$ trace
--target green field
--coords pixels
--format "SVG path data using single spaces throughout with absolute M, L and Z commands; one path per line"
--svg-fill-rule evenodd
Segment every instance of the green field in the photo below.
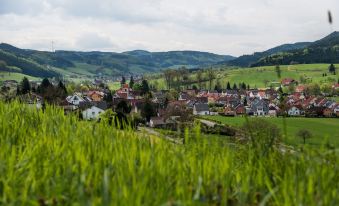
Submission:
M 337 82 L 339 77 L 339 72 L 335 75 L 328 74 L 324 77 L 321 75 L 324 73 L 328 73 L 328 68 L 329 64 L 303 64 L 299 65 L 285 65 L 280 66 L 281 70 L 281 78 L 279 79 L 275 70 L 275 66 L 267 66 L 263 67 L 230 69 L 226 68 L 219 68 L 216 73 L 216 77 L 225 89 L 227 82 L 231 83 L 232 87 L 234 83 L 238 84 L 243 82 L 250 85 L 252 89 L 255 87 L 260 88 L 265 87 L 265 82 L 268 82 L 267 87 L 273 82 L 280 82 L 284 78 L 293 78 L 298 81 L 302 75 L 306 80 L 307 78 L 307 83 L 316 83 L 320 84 Z M 165 82 L 163 78 L 158 78 L 149 80 L 154 84 L 158 85 L 158 88 L 163 89 L 167 88 Z M 192 80 L 196 80 L 196 74 L 192 73 L 189 78 Z M 209 82 L 204 82 L 203 84 L 204 88 L 209 88 Z M 213 80 L 212 89 L 217 82 L 217 80 Z M 339 68 L 339 64 L 337 64 L 335 68 Z M 206 73 L 204 76 L 206 77 Z
M 327 140 L 336 147 L 339 147 L 339 118 L 289 118 L 285 118 L 286 126 L 286 130 L 287 136 L 285 140 L 288 143 L 294 145 L 302 144 L 303 143 L 302 139 L 298 138 L 295 134 L 301 129 L 306 129 L 310 131 L 313 135 L 312 139 L 307 140 L 307 144 L 320 146 L 319 145 L 323 144 Z M 206 116 L 207 119 L 214 120 L 226 124 L 234 126 L 241 127 L 247 120 L 243 117 L 235 117 L 213 116 Z M 284 118 L 276 118 L 254 117 L 249 117 L 249 119 L 256 119 L 261 118 L 275 124 L 280 128 L 282 133 L 284 133 Z
M 26 77 L 30 80 L 40 80 L 40 78 L 30 76 L 22 74 L 23 73 L 10 73 L 10 74 L 7 72 L 1 72 L 0 70 L 0 83 L 1 81 L 10 80 L 15 80 L 19 82 L 25 77 Z

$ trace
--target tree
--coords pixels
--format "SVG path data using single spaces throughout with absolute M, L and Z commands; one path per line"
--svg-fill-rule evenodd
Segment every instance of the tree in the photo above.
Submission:
M 303 143 L 305 144 L 306 143 L 306 139 L 310 139 L 312 136 L 312 134 L 309 130 L 305 129 L 300 129 L 297 133 L 296 135 L 300 138 L 303 139 Z
M 121 85 L 122 85 L 126 84 L 126 80 L 124 76 L 123 75 L 121 81 Z
M 215 90 L 219 93 L 223 92 L 222 91 L 222 87 L 220 81 L 218 80 L 216 85 L 215 86 L 214 90 Z
M 237 86 L 234 82 L 233 86 L 233 90 L 237 90 Z
M 131 107 L 125 100 L 121 100 L 117 105 L 115 109 L 115 111 L 117 114 L 117 118 L 115 120 L 115 125 L 119 125 L 119 128 L 122 129 L 124 128 L 125 124 L 127 124 L 127 116 L 131 111 Z
M 18 93 L 25 94 L 26 94 L 30 92 L 31 91 L 31 87 L 28 79 L 26 78 L 28 77 L 24 77 L 20 85 L 21 85 L 20 92 Z
M 336 69 L 334 65 L 335 64 L 331 64 L 329 67 L 329 71 L 331 74 L 335 74 L 336 73 Z
M 58 91 L 60 94 L 62 98 L 63 96 L 63 98 L 67 96 L 67 91 L 66 86 L 61 82 L 63 81 L 59 81 L 58 87 Z
M 226 90 L 227 88 L 227 90 L 231 90 L 230 82 L 227 82 Z
M 111 106 L 113 102 L 113 99 L 112 92 L 108 89 L 107 93 L 105 94 L 103 100 L 107 102 L 109 106 L 110 105 Z
M 37 92 L 42 95 L 44 95 L 49 88 L 53 86 L 49 81 L 47 78 L 44 78 L 38 88 L 38 91 Z
M 304 76 L 300 76 L 299 79 L 300 83 L 302 84 L 306 83 L 306 78 Z
M 247 86 L 247 90 L 250 90 L 250 85 L 248 84 Z
M 264 80 L 263 81 L 263 82 L 265 86 L 266 88 L 267 86 L 270 81 L 266 79 Z
M 242 86 L 243 90 L 247 90 L 245 89 L 247 88 L 245 83 L 243 81 Z
M 129 85 L 130 88 L 133 88 L 135 81 L 134 83 L 134 79 L 132 75 L 130 78 Z
M 131 107 L 125 100 L 121 100 L 117 105 L 115 111 L 118 113 L 129 114 L 131 111 Z
M 212 82 L 214 78 L 215 80 L 215 75 L 216 77 L 215 72 L 213 69 L 214 68 L 211 68 L 207 70 L 207 75 L 209 82 L 209 87 L 211 91 L 212 87 Z
M 144 79 L 143 81 L 142 79 L 141 88 L 141 94 L 144 95 L 149 93 L 150 89 L 148 83 L 148 81 Z
M 196 75 L 199 87 L 199 89 L 202 89 L 203 73 L 202 69 L 201 71 L 200 69 L 197 73 L 197 75 Z
M 281 70 L 279 65 L 276 65 L 275 70 L 279 79 L 281 78 Z
M 313 84 L 309 85 L 306 89 L 306 94 L 309 95 L 320 95 L 321 93 L 321 89 L 319 85 L 317 84 Z
M 146 99 L 146 100 L 142 108 L 141 115 L 144 119 L 146 119 L 147 122 L 149 122 L 151 118 L 152 117 L 156 115 L 156 112 L 153 105 L 152 104 L 149 99 Z

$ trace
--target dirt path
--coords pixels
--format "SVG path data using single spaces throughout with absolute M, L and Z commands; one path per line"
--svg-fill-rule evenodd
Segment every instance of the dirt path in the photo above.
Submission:
M 138 130 L 142 132 L 144 132 L 150 135 L 157 136 L 155 137 L 161 138 L 176 144 L 183 144 L 183 141 L 181 139 L 177 139 L 167 136 L 164 135 L 158 132 L 151 128 L 147 127 L 138 127 Z

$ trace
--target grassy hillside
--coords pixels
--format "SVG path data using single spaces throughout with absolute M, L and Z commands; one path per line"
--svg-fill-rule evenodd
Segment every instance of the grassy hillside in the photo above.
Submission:
M 308 148 L 294 152 L 283 152 L 272 148 L 264 152 L 254 145 L 228 144 L 221 144 L 203 137 L 198 131 L 187 132 L 185 145 L 175 145 L 157 137 L 132 131 L 114 129 L 103 122 L 80 122 L 74 117 L 64 116 L 62 111 L 47 107 L 45 112 L 38 112 L 18 104 L 7 105 L 0 102 L 0 205 L 174 205 L 315 205 L 337 205 L 339 201 L 338 193 L 339 183 L 339 155 L 334 151 L 323 148 L 314 149 Z
M 267 56 L 262 58 L 257 62 L 251 65 L 253 66 L 289 64 L 292 62 L 306 63 L 310 64 L 311 63 L 322 63 L 326 62 L 331 63 L 339 63 L 339 32 L 334 32 L 324 38 L 313 43 L 304 48 L 292 51 L 285 52 Z
M 225 89 L 227 82 L 230 82 L 232 86 L 235 82 L 238 86 L 238 84 L 243 82 L 250 85 L 252 88 L 256 87 L 258 88 L 265 87 L 265 82 L 269 82 L 267 84 L 268 87 L 272 82 L 280 82 L 284 78 L 293 78 L 298 81 L 301 76 L 307 80 L 307 82 L 317 83 L 321 84 L 326 83 L 332 83 L 337 81 L 339 77 L 339 71 L 336 75 L 332 75 L 328 73 L 328 68 L 329 64 L 303 64 L 299 65 L 284 65 L 280 66 L 281 70 L 281 79 L 278 78 L 275 70 L 275 66 L 269 66 L 250 68 L 242 68 L 230 69 L 223 67 L 219 69 L 221 70 L 216 69 L 216 75 L 217 79 L 213 81 L 212 87 L 213 89 L 218 80 Z M 163 78 L 159 78 L 155 79 L 151 79 L 151 82 L 156 85 L 161 89 L 165 89 L 166 85 Z M 196 73 L 191 73 L 189 78 L 196 81 Z M 207 81 L 203 83 L 204 88 L 209 88 L 209 84 Z M 324 77 L 321 75 L 326 72 L 328 75 Z M 339 64 L 335 64 L 336 68 L 339 69 Z M 205 72 L 204 74 L 205 78 L 207 75 Z
M 301 129 L 307 129 L 313 134 L 313 138 L 307 140 L 307 144 L 318 146 L 322 144 L 328 140 L 330 144 L 334 145 L 335 147 L 339 147 L 339 119 L 311 118 L 285 118 L 287 136 L 285 141 L 289 144 L 298 145 L 303 143 L 303 141 L 295 135 Z M 224 124 L 232 125 L 234 126 L 241 127 L 246 121 L 245 117 L 234 117 L 214 116 L 207 117 L 205 118 L 218 121 Z M 263 118 L 277 125 L 281 130 L 281 132 L 284 132 L 284 122 L 283 118 Z
M 226 62 L 226 64 L 231 65 L 244 67 L 248 67 L 256 63 L 261 59 L 267 56 L 282 52 L 286 52 L 304 48 L 310 45 L 312 43 L 308 42 L 298 42 L 300 43 L 290 44 L 286 44 L 278 46 L 263 52 L 254 52 L 256 53 L 250 55 L 246 55 L 240 56 L 240 57 L 230 61 Z
M 0 82 L 7 80 L 15 80 L 19 82 L 25 77 L 26 77 L 30 80 L 42 80 L 39 78 L 30 76 L 22 74 L 23 73 L 15 73 L 1 72 L 0 70 Z

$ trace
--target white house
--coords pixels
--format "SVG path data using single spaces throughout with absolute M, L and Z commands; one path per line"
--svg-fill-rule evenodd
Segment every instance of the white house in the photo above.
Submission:
M 295 106 L 292 106 L 288 111 L 288 115 L 291 116 L 298 116 L 302 115 L 302 110 Z
M 208 104 L 195 104 L 193 108 L 193 115 L 210 115 L 209 107 Z
M 80 95 L 76 94 L 72 95 L 74 96 L 68 96 L 66 99 L 67 102 L 74 105 L 79 106 L 80 102 L 84 102 L 85 101 Z
M 99 108 L 95 106 L 93 106 L 87 109 L 82 112 L 83 118 L 84 119 L 89 120 L 93 119 L 97 119 L 98 118 L 100 114 L 104 112 L 104 110 Z

